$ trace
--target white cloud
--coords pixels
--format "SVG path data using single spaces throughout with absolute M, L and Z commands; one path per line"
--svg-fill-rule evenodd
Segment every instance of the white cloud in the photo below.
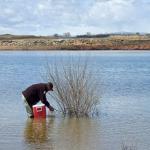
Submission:
M 6 27 L 0 26 L 0 34 L 2 34 L 11 33 L 9 34 L 13 33 L 13 29 L 9 27 Z
M 11 9 L 7 8 L 1 8 L 0 6 L 1 11 L 0 9 L 0 17 L 8 17 L 13 15 L 14 13 L 15 12 Z
M 91 8 L 91 10 L 89 10 L 89 14 L 88 19 L 92 19 L 97 22 L 97 20 L 104 21 L 110 21 L 108 22 L 113 21 L 118 21 L 130 19 L 129 16 L 131 16 L 131 15 L 134 11 L 134 7 L 131 2 L 127 2 L 126 0 L 126 2 L 122 0 L 110 0 L 112 1 L 102 2 L 98 2 L 94 4 Z
M 150 32 L 150 29 L 146 28 L 143 27 L 146 26 L 147 26 L 150 21 L 150 15 L 148 14 L 149 10 L 145 8 L 147 7 L 142 1 L 138 2 L 134 0 L 109 0 L 105 1 L 97 0 L 95 4 L 93 4 L 93 5 L 86 16 L 84 16 L 84 21 L 86 26 L 87 25 L 94 27 L 99 27 L 98 33 L 99 32 L 120 32 L 124 31 L 135 32 L 139 31 L 140 32 Z M 141 6 L 143 7 L 141 10 Z
M 88 0 L 84 1 L 78 0 L 32 0 L 28 1 L 22 0 L 0 0 L 0 31 L 6 32 L 10 31 L 15 34 L 16 32 L 22 34 L 22 33 L 27 34 L 47 34 L 47 35 L 55 33 L 61 33 L 69 31 L 74 34 L 82 34 L 88 32 L 96 33 L 105 32 L 112 32 L 127 31 L 132 32 L 136 31 L 143 32 L 150 32 L 149 26 L 150 18 L 149 12 L 150 10 L 150 4 L 149 0 L 137 0 L 139 1 L 133 0 Z

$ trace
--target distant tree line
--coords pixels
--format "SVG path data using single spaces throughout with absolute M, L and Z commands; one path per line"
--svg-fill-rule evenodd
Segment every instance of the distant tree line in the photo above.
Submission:
M 85 33 L 87 34 L 75 35 L 77 36 L 72 36 L 70 32 L 66 32 L 66 33 L 61 34 L 63 35 L 57 34 L 57 33 L 52 36 L 52 37 L 59 38 L 105 38 L 111 36 L 120 36 L 118 35 L 125 36 L 130 36 L 135 35 L 140 36 L 145 35 L 146 36 L 150 36 L 150 34 L 148 33 L 141 33 L 137 32 L 135 33 L 125 32 L 111 33 L 97 34 L 93 34 L 89 32 Z
M 134 35 L 141 36 L 145 36 L 150 37 L 150 33 L 146 33 L 134 32 L 136 33 L 132 32 L 134 33 L 130 32 L 123 32 L 109 33 L 93 34 L 90 32 L 85 33 L 85 34 L 78 35 L 72 36 L 70 32 L 66 32 L 62 34 L 60 34 L 56 33 L 52 35 L 45 36 L 35 35 L 17 35 L 5 34 L 1 34 L 0 36 L 0 40 L 7 39 L 25 39 L 40 38 L 59 38 L 57 39 L 62 38 L 103 38 L 111 36 L 120 36 L 118 35 L 125 36 L 130 36 Z
M 77 35 L 76 38 L 102 38 L 109 37 L 111 35 L 109 34 L 98 34 L 94 35 L 90 34 L 87 34 L 83 35 Z
M 90 32 L 85 33 L 87 34 L 80 35 L 72 36 L 70 32 L 67 32 L 62 35 L 58 34 L 57 33 L 53 35 L 53 37 L 58 38 L 101 38 L 108 37 L 111 35 L 109 34 L 95 34 L 95 35 L 90 33 Z

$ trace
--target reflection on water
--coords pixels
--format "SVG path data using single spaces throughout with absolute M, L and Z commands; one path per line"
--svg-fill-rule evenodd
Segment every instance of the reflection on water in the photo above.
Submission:
M 58 149 L 67 150 L 81 150 L 79 149 L 86 150 L 97 149 L 97 147 L 99 147 L 100 136 L 99 131 L 101 130 L 98 130 L 100 126 L 99 125 L 96 121 L 97 120 L 92 120 L 88 118 L 78 118 L 80 119 L 74 118 L 66 118 L 59 123 L 57 131 L 58 131 L 57 138 L 55 139 L 59 141 L 59 143 L 55 146 L 56 150 Z M 98 135 L 98 139 L 97 137 Z
M 25 144 L 28 150 L 29 149 L 33 150 L 36 149 L 48 149 L 52 150 L 53 148 L 53 143 L 50 137 L 49 137 L 51 132 L 50 132 L 53 127 L 53 118 L 47 119 L 47 120 L 43 118 L 42 120 L 42 118 L 38 119 L 29 119 L 31 118 L 27 119 L 26 124 L 24 131 L 24 138 Z
M 46 119 L 31 119 L 29 118 L 26 123 L 24 134 L 25 138 L 27 143 L 41 143 L 46 142 L 46 141 L 48 137 L 46 123 Z
M 45 119 L 28 119 L 24 130 L 24 136 L 27 149 L 43 149 L 64 150 L 72 150 L 87 149 L 85 150 L 97 149 L 100 140 L 99 127 L 100 127 L 97 123 L 97 121 L 92 120 L 88 118 L 79 118 L 81 119 L 73 118 L 66 118 L 58 119 L 52 118 L 49 118 Z

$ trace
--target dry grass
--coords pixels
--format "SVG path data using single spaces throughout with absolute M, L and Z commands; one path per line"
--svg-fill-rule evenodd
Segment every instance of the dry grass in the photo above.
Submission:
M 54 84 L 54 92 L 50 92 L 53 94 L 51 94 L 52 98 L 56 101 L 61 112 L 65 115 L 80 117 L 81 116 L 88 116 L 96 112 L 96 107 L 99 101 L 98 90 L 98 88 L 95 80 L 92 76 L 92 74 L 89 70 L 87 63 L 82 64 L 84 63 L 70 61 L 68 64 L 62 63 L 58 68 L 58 64 L 54 63 L 53 65 L 49 64 L 48 63 L 47 70 L 47 79 Z
M 132 34 L 134 35 L 111 35 L 107 37 L 87 38 L 78 38 L 74 37 L 70 38 L 66 38 L 60 37 L 58 38 L 46 36 L 20 36 L 6 35 L 0 36 L 0 50 L 150 50 L 150 35 L 138 35 Z

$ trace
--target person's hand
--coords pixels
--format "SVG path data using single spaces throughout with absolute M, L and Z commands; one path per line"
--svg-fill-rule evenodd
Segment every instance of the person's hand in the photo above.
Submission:
M 49 109 L 50 111 L 54 111 L 54 108 L 51 106 L 49 106 Z

